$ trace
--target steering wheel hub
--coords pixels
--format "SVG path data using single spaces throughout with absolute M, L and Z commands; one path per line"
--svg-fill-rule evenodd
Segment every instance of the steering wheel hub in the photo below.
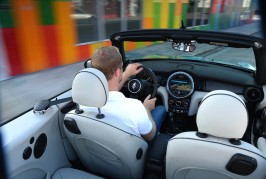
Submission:
M 142 88 L 142 84 L 141 84 L 140 80 L 136 79 L 131 79 L 128 83 L 128 90 L 132 93 L 136 94 L 136 93 L 140 92 L 141 88 Z

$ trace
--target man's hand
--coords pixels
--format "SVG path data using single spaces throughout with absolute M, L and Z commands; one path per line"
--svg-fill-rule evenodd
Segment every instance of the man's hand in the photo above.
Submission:
M 142 64 L 138 63 L 132 63 L 134 64 L 129 64 L 126 68 L 124 72 L 125 76 L 126 77 L 128 78 L 139 73 L 139 72 L 143 70 L 143 68 L 141 68 Z
M 151 95 L 148 95 L 145 99 L 143 103 L 144 107 L 150 111 L 152 111 L 155 107 L 155 103 L 157 99 L 155 98 L 150 99 Z
M 143 70 L 142 66 L 141 68 L 142 64 L 138 63 L 132 63 L 134 64 L 129 64 L 126 68 L 122 75 L 122 79 L 120 83 L 119 84 L 119 91 L 125 83 L 129 78 L 130 77 L 139 73 L 139 72 Z

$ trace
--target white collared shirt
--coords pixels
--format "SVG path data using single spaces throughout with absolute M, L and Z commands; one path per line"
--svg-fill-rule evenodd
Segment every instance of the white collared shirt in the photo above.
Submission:
M 125 97 L 123 93 L 116 91 L 110 91 L 109 93 L 109 97 L 107 102 L 106 105 L 101 108 L 102 113 L 106 116 L 104 120 L 113 120 L 114 122 L 115 123 L 120 122 L 124 124 L 134 130 L 135 133 L 141 136 L 141 135 L 145 135 L 149 133 L 152 129 L 152 123 L 150 122 L 148 114 L 142 102 L 136 99 L 128 98 Z

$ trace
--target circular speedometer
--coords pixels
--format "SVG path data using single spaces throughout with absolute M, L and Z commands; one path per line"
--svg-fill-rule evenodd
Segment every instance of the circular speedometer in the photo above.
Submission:
M 182 72 L 175 72 L 168 78 L 167 83 L 167 89 L 170 95 L 171 95 L 176 98 L 185 98 L 189 96 L 193 93 L 194 89 L 194 82 L 192 77 L 188 73 Z

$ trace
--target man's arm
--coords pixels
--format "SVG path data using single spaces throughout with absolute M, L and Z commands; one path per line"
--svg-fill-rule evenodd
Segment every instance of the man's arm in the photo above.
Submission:
M 119 90 L 120 90 L 128 79 L 132 76 L 137 74 L 144 69 L 140 67 L 143 65 L 139 63 L 132 63 L 134 64 L 129 64 L 126 68 L 122 75 L 122 79 L 120 83 L 119 84 Z
M 148 134 L 144 135 L 141 136 L 147 141 L 151 141 L 154 137 L 156 134 L 156 126 L 153 119 L 150 111 L 146 108 L 149 118 L 150 122 L 151 120 L 152 125 L 152 129 Z
M 144 135 L 141 136 L 147 141 L 149 141 L 153 139 L 156 134 L 156 127 L 155 123 L 151 114 L 151 112 L 155 107 L 156 98 L 150 99 L 151 95 L 148 95 L 144 101 L 143 104 L 146 110 L 149 117 L 149 119 L 152 124 L 152 129 L 148 134 Z

